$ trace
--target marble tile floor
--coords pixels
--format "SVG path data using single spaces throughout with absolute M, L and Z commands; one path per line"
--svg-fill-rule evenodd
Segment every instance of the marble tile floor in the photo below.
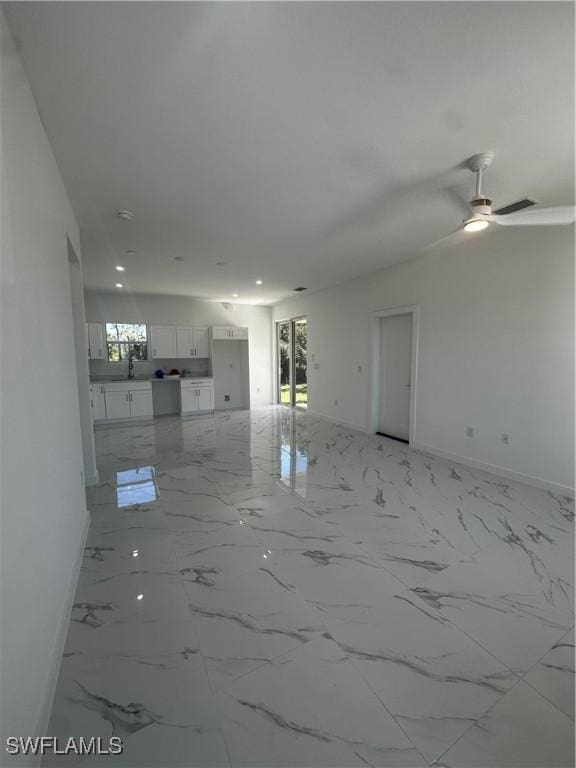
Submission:
M 402 443 L 354 431 L 281 406 L 183 421 L 169 416 L 144 425 L 109 427 L 95 432 L 101 483 L 89 490 L 90 527 L 49 730 L 51 736 L 121 737 L 125 751 L 119 756 L 52 757 L 47 765 L 170 766 L 387 766 L 391 768 L 498 766 L 552 768 L 574 764 L 574 500 L 413 451 Z

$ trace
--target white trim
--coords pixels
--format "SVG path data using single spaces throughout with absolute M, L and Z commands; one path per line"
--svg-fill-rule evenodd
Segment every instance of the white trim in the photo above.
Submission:
M 86 541 L 90 524 L 90 515 L 87 509 L 86 514 L 75 559 L 70 578 L 57 633 L 53 647 L 51 668 L 49 674 L 37 723 L 36 734 L 41 735 L 48 734 L 49 723 L 57 684 L 69 629 L 73 605 L 81 568 Z
M 521 473 L 500 465 L 495 465 L 472 458 L 449 452 L 424 443 L 415 443 L 412 447 L 413 449 L 427 453 L 446 459 L 477 469 L 485 471 L 539 488 L 574 497 L 575 493 L 575 489 L 563 484 L 548 481 L 542 478 Z
M 298 408 L 297 412 L 309 415 L 329 422 L 338 424 L 348 428 L 354 429 L 363 433 L 370 434 L 370 430 L 365 427 L 367 426 L 343 421 L 336 417 L 329 416 L 319 412 L 312 411 L 309 409 Z M 281 404 L 281 407 L 291 408 L 293 407 Z
M 372 320 L 371 339 L 372 345 L 369 408 L 368 423 L 370 429 L 363 431 L 377 432 L 379 420 L 380 368 L 380 337 L 381 319 L 385 317 L 410 314 L 412 318 L 411 380 L 409 426 L 408 442 L 411 447 L 415 446 L 416 422 L 417 385 L 420 315 L 420 304 L 392 307 L 372 312 Z
M 98 484 L 99 482 L 99 473 L 97 469 L 94 474 L 87 477 L 86 477 L 85 481 L 85 485 L 88 486 L 93 486 Z

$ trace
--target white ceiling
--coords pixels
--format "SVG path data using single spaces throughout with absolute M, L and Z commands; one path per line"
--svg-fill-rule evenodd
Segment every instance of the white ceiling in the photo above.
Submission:
M 492 148 L 497 155 L 485 186 L 500 206 L 527 195 L 549 205 L 570 203 L 573 198 L 574 31 L 572 3 L 539 2 L 291 3 L 20 2 L 4 4 L 82 231 L 85 281 L 89 288 L 114 289 L 117 262 L 126 265 L 123 283 L 131 291 L 189 295 L 224 300 L 270 303 L 288 295 L 297 284 L 316 290 L 416 255 L 423 246 L 453 230 L 463 215 L 443 188 L 457 184 L 471 193 L 473 177 L 458 165 L 472 153 Z M 133 222 L 124 223 L 114 217 L 120 207 L 136 212 Z

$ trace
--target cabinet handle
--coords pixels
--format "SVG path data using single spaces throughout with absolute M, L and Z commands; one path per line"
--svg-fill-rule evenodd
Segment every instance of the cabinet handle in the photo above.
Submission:
M 126 395 L 126 399 L 129 403 L 129 393 L 127 393 Z

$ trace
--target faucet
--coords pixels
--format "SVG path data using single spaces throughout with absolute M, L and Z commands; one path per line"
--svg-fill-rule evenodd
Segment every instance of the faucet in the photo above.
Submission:
M 130 354 L 128 360 L 128 379 L 134 379 L 134 366 L 132 354 Z

